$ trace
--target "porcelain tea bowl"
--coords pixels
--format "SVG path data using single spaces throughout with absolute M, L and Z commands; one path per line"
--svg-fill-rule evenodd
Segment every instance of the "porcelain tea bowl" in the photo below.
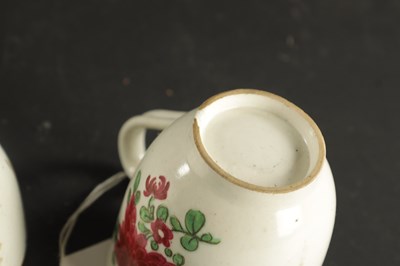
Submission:
M 198 108 L 186 113 L 161 110 L 150 111 L 140 116 L 133 117 L 124 124 L 119 134 L 119 149 L 121 161 L 126 172 L 132 179 L 127 190 L 120 212 L 107 265 L 208 266 L 235 266 L 296 265 L 311 266 L 322 265 L 330 242 L 335 218 L 336 202 L 334 181 L 326 156 L 324 139 L 315 122 L 297 106 L 278 96 L 264 91 L 249 89 L 239 89 L 219 94 L 207 100 Z M 146 151 L 144 138 L 146 129 L 164 129 Z
M 18 266 L 22 265 L 26 246 L 26 239 L 24 216 L 20 193 L 15 174 L 10 161 L 0 145 L 0 266 Z

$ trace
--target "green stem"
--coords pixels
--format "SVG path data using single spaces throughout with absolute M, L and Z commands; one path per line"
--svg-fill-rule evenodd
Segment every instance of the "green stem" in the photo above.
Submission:
M 190 233 L 185 231 L 184 229 L 180 230 L 172 229 L 172 231 L 177 232 L 183 233 L 188 235 L 192 235 Z
M 148 202 L 147 208 L 149 212 L 150 216 L 149 218 L 152 220 L 154 220 L 154 209 L 155 209 L 154 205 L 152 205 L 153 200 L 154 202 L 154 198 L 155 197 L 151 196 Z M 151 211 L 151 209 L 153 206 L 153 211 Z
M 150 209 L 152 201 L 154 200 L 154 196 L 151 196 L 148 202 L 148 208 Z

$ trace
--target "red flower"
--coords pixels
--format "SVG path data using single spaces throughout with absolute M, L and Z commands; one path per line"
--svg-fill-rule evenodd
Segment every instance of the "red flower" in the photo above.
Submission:
M 159 176 L 160 181 L 157 184 L 156 179 L 156 177 L 151 178 L 150 174 L 146 180 L 146 190 L 143 192 L 146 197 L 150 196 L 152 193 L 156 199 L 163 200 L 167 198 L 167 193 L 170 185 L 169 180 L 167 183 L 165 176 Z
M 149 252 L 146 257 L 146 261 L 144 264 L 140 264 L 140 266 L 175 266 L 175 264 L 168 262 L 161 254 L 154 252 Z
M 168 262 L 161 254 L 154 252 L 148 253 L 146 250 L 147 240 L 144 234 L 138 234 L 136 227 L 136 213 L 135 198 L 136 197 L 132 196 L 130 201 L 127 206 L 124 220 L 119 227 L 118 239 L 116 242 L 114 249 L 116 261 L 119 266 L 176 266 L 173 264 Z
M 173 238 L 173 234 L 172 232 L 166 225 L 162 220 L 158 219 L 152 223 L 151 224 L 151 228 L 153 233 L 153 237 L 155 241 L 159 244 L 161 244 L 161 243 L 166 247 L 170 247 L 170 240 L 174 239 Z M 161 235 L 160 233 L 161 230 Z

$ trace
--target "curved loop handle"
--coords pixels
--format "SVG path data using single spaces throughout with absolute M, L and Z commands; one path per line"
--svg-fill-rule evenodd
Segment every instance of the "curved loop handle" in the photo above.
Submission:
M 132 177 L 137 167 L 144 155 L 146 150 L 145 145 L 145 135 L 147 129 L 158 130 L 163 130 L 174 122 L 178 118 L 182 116 L 186 112 L 163 110 L 152 110 L 141 115 L 130 118 L 122 127 L 119 133 L 118 142 L 118 149 L 121 162 L 126 174 L 130 177 Z

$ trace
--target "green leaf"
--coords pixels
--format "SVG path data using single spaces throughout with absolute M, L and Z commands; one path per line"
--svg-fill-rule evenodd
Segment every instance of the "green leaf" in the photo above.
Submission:
M 222 241 L 219 239 L 213 238 L 210 242 L 206 242 L 210 244 L 215 244 L 215 245 L 220 243 Z
M 153 239 L 151 242 L 151 248 L 156 251 L 157 249 L 158 251 L 159 246 Z
M 142 206 L 140 210 L 140 216 L 142 220 L 146 223 L 148 223 L 152 222 L 154 217 L 145 206 Z
M 182 227 L 180 222 L 176 216 L 171 216 L 170 219 L 170 221 L 172 228 L 173 231 L 184 232 L 183 227 Z
M 181 254 L 177 253 L 175 255 L 174 253 L 172 260 L 173 258 L 173 262 L 177 265 L 175 266 L 181 266 L 185 264 L 185 260 L 183 256 Z
M 204 226 L 206 219 L 205 220 L 205 215 L 200 211 L 191 209 L 186 213 L 185 220 L 185 225 L 188 232 L 193 235 L 197 234 L 202 228 Z
M 210 233 L 206 233 L 201 236 L 200 241 L 205 242 L 211 244 L 219 244 L 220 242 L 220 240 L 218 239 L 213 238 L 213 237 Z
M 135 193 L 137 190 L 140 183 L 141 177 L 141 171 L 139 170 L 136 176 L 133 187 L 133 192 Z
M 132 191 L 130 188 L 128 192 L 128 196 L 127 201 L 129 205 L 129 203 L 131 198 L 132 192 Z
M 165 254 L 167 257 L 171 257 L 173 253 L 171 249 L 169 248 L 165 248 L 164 250 Z
M 189 235 L 184 235 L 180 240 L 181 244 L 183 247 L 185 249 L 189 251 L 193 251 L 197 250 L 199 243 L 197 237 Z
M 136 191 L 135 196 L 135 204 L 136 206 L 139 202 L 141 197 L 141 192 L 140 191 Z
M 154 208 L 154 201 L 155 199 L 152 195 L 149 200 L 148 205 L 149 208 L 152 207 Z
M 157 209 L 157 210 L 156 214 L 158 219 L 160 219 L 165 222 L 166 222 L 167 219 L 169 214 L 168 208 L 162 205 L 159 205 Z
M 212 240 L 213 238 L 211 234 L 209 233 L 205 233 L 207 234 L 203 234 L 200 239 L 202 240 L 200 241 L 208 242 Z
M 146 235 L 150 233 L 151 233 L 151 232 L 142 221 L 139 221 L 138 223 L 138 227 L 139 231 L 145 234 Z

